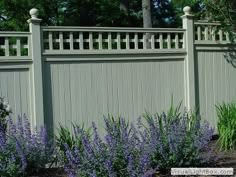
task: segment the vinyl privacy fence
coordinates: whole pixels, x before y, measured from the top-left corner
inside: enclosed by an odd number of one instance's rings
[[[70,128],[72,122],[89,126],[93,120],[102,129],[103,115],[111,114],[115,116],[123,116],[132,121],[146,111],[154,112],[167,110],[170,105],[172,96],[176,105],[181,101],[187,109],[198,108],[203,118],[209,121],[215,127],[217,120],[215,109],[215,104],[236,99],[236,64],[233,47],[230,43],[229,34],[219,29],[220,24],[201,21],[194,21],[189,7],[184,7],[183,28],[173,28],[169,29],[157,28],[146,29],[140,28],[79,27],[40,26],[41,19],[37,18],[37,9],[30,10],[31,17],[28,21],[30,32],[0,32],[0,94],[6,98],[12,106],[15,115],[27,114],[31,121],[33,126],[44,124],[54,132],[60,123]]]

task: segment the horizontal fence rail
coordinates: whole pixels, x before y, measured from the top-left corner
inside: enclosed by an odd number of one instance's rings
[[[118,28],[88,27],[90,28],[82,27],[42,27],[43,35],[43,49],[45,53],[60,51],[60,52],[67,51],[103,51],[126,50],[138,50],[157,49],[161,50],[178,49],[184,49],[184,41],[185,29],[157,29],[153,28],[149,29],[137,28]]]
[[[5,59],[13,57],[21,57],[30,56],[30,46],[29,42],[30,34],[29,32],[6,32],[0,31],[0,58],[4,58]]]
[[[195,29],[195,40],[198,41],[209,41],[226,42],[230,42],[230,40],[229,33],[222,30],[221,25],[219,22],[213,22],[213,23],[201,21],[196,21],[195,23],[194,21]]]

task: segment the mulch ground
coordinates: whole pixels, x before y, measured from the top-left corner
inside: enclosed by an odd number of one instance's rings
[[[211,147],[213,149],[212,154],[217,156],[217,162],[216,160],[215,164],[211,164],[211,167],[223,168],[224,167],[230,167],[234,168],[234,173],[233,177],[236,177],[236,150],[232,151],[229,151],[225,152],[219,151],[219,147],[217,144],[217,140],[214,140],[210,142],[209,147]],[[46,170],[41,171],[33,176],[30,177],[68,177],[62,168],[51,168]],[[157,175],[157,177],[175,177],[168,174],[164,175]],[[209,177],[214,177],[212,176],[206,176]],[[222,175],[218,177],[223,177]],[[176,176],[179,177],[181,176]],[[213,176],[216,177],[218,176]],[[194,177],[196,177],[195,175]],[[228,175],[227,177],[229,177]]]
[[[216,138],[210,142],[208,146],[211,150],[212,148],[211,154],[217,158],[217,160],[211,164],[210,164],[209,168],[233,168],[234,170],[234,175],[229,176],[229,175],[226,177],[236,177],[236,150],[230,151],[220,151],[219,145],[217,143],[217,138]],[[158,175],[158,177],[191,177],[189,176],[171,176],[170,172],[169,174],[165,175]],[[200,177],[224,177],[224,175],[220,175],[218,176],[197,176]],[[191,176],[194,177],[198,177],[196,176]],[[206,168],[208,167],[204,167],[202,168]],[[208,153],[209,155],[209,152]]]

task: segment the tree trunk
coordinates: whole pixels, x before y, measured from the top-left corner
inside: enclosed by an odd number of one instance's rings
[[[150,28],[152,27],[151,12],[151,5],[150,0],[142,0],[142,4],[143,20],[143,27],[146,28]]]
[[[151,5],[150,1],[152,0],[142,0],[142,4],[143,20],[143,27],[146,28],[152,28],[151,12]],[[146,33],[146,45],[147,49],[150,49],[151,47],[151,35],[153,34],[149,33]]]
[[[128,25],[129,26],[131,26],[130,13],[130,5],[129,0],[120,0],[120,10],[124,11],[128,18],[127,17]]]

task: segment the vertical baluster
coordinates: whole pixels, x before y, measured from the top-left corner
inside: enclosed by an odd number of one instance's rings
[[[73,33],[71,31],[69,36],[70,40],[70,50],[74,50],[74,46],[73,43],[74,45]]]
[[[135,33],[134,38],[134,42],[135,46],[134,44],[136,50],[137,48],[138,50],[138,35],[139,34]]]
[[[161,32],[159,35],[159,45],[160,49],[163,49],[163,34]]]
[[[204,34],[205,40],[209,40],[209,34],[208,36],[209,31],[207,26],[206,25],[204,32]]]
[[[59,49],[62,50],[63,50],[63,32],[59,32]]]
[[[147,33],[143,33],[143,49],[147,49]]]
[[[102,34],[103,33],[99,32],[98,41],[99,46],[99,50],[102,50],[103,48],[103,43]]]
[[[53,50],[53,37],[52,32],[49,32],[48,37],[49,42],[48,40],[49,43],[49,50]]]
[[[197,40],[201,40],[201,27],[199,25],[197,28]]]
[[[183,49],[186,49],[186,39],[187,41],[186,36],[186,30],[183,34],[182,39],[183,43],[182,46]]]
[[[110,31],[108,34],[108,50],[112,50],[112,37]]]
[[[226,41],[230,41],[229,34],[228,32],[225,33],[226,37]]]
[[[212,36],[212,40],[215,41],[216,39],[216,37],[215,32],[216,34],[214,26],[211,31]]]
[[[179,49],[179,36],[177,32],[175,35],[175,49]]]
[[[83,46],[84,41],[83,36],[83,32],[80,32],[79,35],[79,46],[80,50],[84,50],[84,44]]]
[[[222,41],[223,41],[223,32],[220,28],[219,33],[219,40]]]
[[[129,37],[129,33],[126,33],[126,49],[130,49],[130,42]]]
[[[167,48],[170,49],[171,49],[171,36],[169,32],[167,35]]]
[[[5,56],[9,56],[9,52],[10,54],[9,49],[9,38],[7,37],[5,37]]]
[[[27,37],[27,42],[25,48],[26,46],[27,52],[27,56],[31,56],[30,43],[29,37]]]
[[[16,46],[17,56],[21,56],[21,43],[20,38],[17,38],[16,41]]]
[[[120,33],[117,33],[117,49],[120,50],[121,48],[121,38]]]
[[[93,50],[93,36],[92,32],[89,32],[89,50]]]
[[[151,49],[155,49],[155,37],[153,33],[151,35]]]

